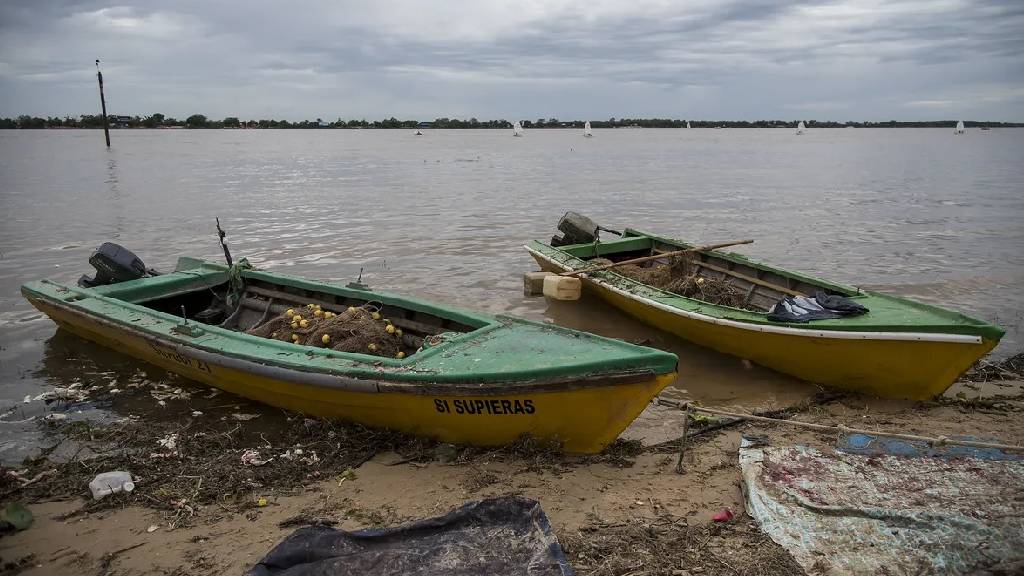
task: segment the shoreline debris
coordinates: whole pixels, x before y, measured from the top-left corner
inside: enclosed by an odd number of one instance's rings
[[[0,515],[0,534],[11,531],[22,531],[27,529],[34,523],[34,515],[22,502],[15,501],[9,503],[4,509],[2,515]]]
[[[130,473],[123,471],[111,471],[98,474],[94,478],[89,484],[89,488],[92,494],[94,500],[100,500],[111,494],[126,492],[124,493],[132,492],[135,488],[135,484]]]
[[[667,575],[678,576],[731,576],[751,574],[801,574],[802,570],[790,554],[749,522],[709,523],[690,525],[687,518],[663,511],[653,518],[636,518],[615,524],[599,518],[592,518],[591,523],[576,531],[559,535],[567,556],[571,559],[577,574],[591,576],[616,576],[630,574],[641,576]]]
[[[272,456],[265,459],[261,458],[259,450],[249,449],[242,454],[240,459],[241,463],[250,466],[262,466],[272,461],[275,458]]]
[[[734,518],[734,514],[732,510],[728,508],[724,508],[712,516],[712,520],[715,522],[728,522]]]
[[[958,380],[975,383],[1009,380],[1024,380],[1024,351],[1002,360],[993,362],[985,358],[981,359]]]
[[[862,429],[840,425],[830,425],[768,417],[721,410],[698,406],[691,402],[667,399],[658,397],[654,400],[660,405],[678,408],[688,412],[693,411],[729,417],[733,419],[786,425],[806,428],[821,431],[848,433],[856,433],[897,438],[904,440],[919,441],[938,446],[953,445],[1017,452],[1024,452],[1024,445],[1015,445],[989,441],[982,441],[966,438],[950,437],[943,435],[935,437],[904,433]],[[688,419],[684,420],[684,430]],[[685,443],[685,433],[683,439]]]

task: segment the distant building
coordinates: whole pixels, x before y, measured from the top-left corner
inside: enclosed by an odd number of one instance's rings
[[[112,117],[112,122],[114,126],[121,127],[129,127],[133,119],[132,116],[118,115]]]
[[[430,128],[433,126],[433,122],[419,122],[418,125],[419,128]]]

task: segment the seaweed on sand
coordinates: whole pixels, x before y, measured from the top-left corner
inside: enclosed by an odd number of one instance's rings
[[[196,418],[181,422],[127,420],[98,427],[82,421],[63,424],[55,431],[64,438],[89,447],[90,457],[61,462],[51,461],[44,455],[24,461],[25,477],[49,470],[57,471],[27,485],[4,486],[0,502],[19,492],[19,497],[34,500],[89,498],[88,482],[98,473],[114,470],[127,470],[136,479],[134,492],[87,503],[83,511],[123,506],[127,502],[160,509],[194,511],[195,507],[212,504],[250,506],[255,493],[286,492],[359,466],[382,450],[413,451],[427,441],[392,431],[294,416],[284,430],[269,436],[260,433],[258,424],[229,419]]]
[[[752,525],[738,520],[727,524],[712,524],[688,525],[686,518],[663,513],[654,518],[635,518],[622,523],[611,524],[594,517],[591,524],[573,533],[559,534],[559,539],[577,574],[595,576],[647,576],[681,574],[700,574],[704,576],[731,575],[790,575],[803,573],[802,569],[785,550]]]

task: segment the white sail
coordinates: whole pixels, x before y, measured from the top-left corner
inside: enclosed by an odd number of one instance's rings
[[[804,122],[800,121],[796,129],[796,134],[799,135],[803,134],[806,128]]]
[[[591,137],[593,136],[591,128],[591,125],[589,121],[586,121],[584,127],[584,131],[583,133],[584,137]]]
[[[955,130],[956,135],[957,134],[964,134],[965,132],[965,127],[963,122],[962,120],[957,122]]]
[[[687,121],[686,126],[687,129],[690,129],[691,127],[691,125],[689,121]]]
[[[522,126],[519,121],[515,121],[513,125],[513,135],[517,137],[519,137],[523,135],[523,130]]]

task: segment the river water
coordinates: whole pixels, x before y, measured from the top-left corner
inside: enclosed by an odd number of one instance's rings
[[[670,349],[681,357],[676,392],[711,403],[757,406],[787,403],[815,388],[790,378],[683,342],[644,326],[596,302],[556,303],[522,296],[521,274],[535,267],[521,245],[530,238],[548,238],[564,210],[578,210],[613,228],[630,226],[702,243],[754,238],[742,253],[785,267],[868,288],[882,290],[957,309],[1003,326],[1008,333],[994,355],[1002,357],[1021,350],[1024,327],[1024,129],[972,130],[960,137],[945,129],[813,129],[798,138],[790,129],[663,130],[597,130],[590,140],[575,130],[536,130],[514,139],[508,130],[427,131],[422,137],[405,130],[161,131],[114,131],[112,149],[104,149],[100,131],[0,131],[0,420],[0,460],[14,461],[46,441],[37,419],[55,409],[85,419],[147,410],[149,397],[128,396],[71,405],[30,400],[47,390],[89,380],[120,389],[133,382],[196,388],[194,384],[59,331],[19,296],[19,284],[43,276],[70,283],[87,271],[90,251],[107,240],[132,248],[149,266],[168,270],[180,254],[221,259],[212,219],[220,216],[234,255],[247,257],[256,266],[314,278],[349,281],[361,274],[371,286],[436,299],[491,313],[515,314]]]

